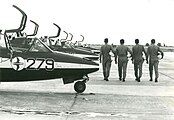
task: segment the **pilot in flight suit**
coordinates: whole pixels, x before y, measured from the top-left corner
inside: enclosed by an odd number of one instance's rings
[[[135,39],[135,44],[137,45],[133,46],[132,50],[133,54],[132,55],[134,67],[134,72],[136,79],[134,79],[138,82],[140,82],[140,78],[142,77],[142,67],[144,60],[143,55],[143,51],[146,57],[146,61],[148,61],[147,58],[147,54],[145,50],[143,45],[139,45],[139,40],[137,39]]]
[[[104,80],[108,81],[108,76],[109,78],[111,64],[112,60],[111,59],[111,55],[109,54],[111,50],[114,54],[114,52],[113,47],[110,45],[108,45],[108,38],[106,38],[104,39],[105,45],[101,46],[100,53],[100,64],[102,61],[103,72]]]
[[[151,45],[149,46],[147,50],[147,54],[149,58],[149,67],[150,81],[154,80],[153,79],[153,68],[154,66],[155,74],[155,82],[158,82],[159,73],[158,72],[158,68],[159,60],[158,55],[160,51],[162,57],[161,58],[162,60],[164,55],[160,48],[156,45],[155,44],[155,39],[152,39],[151,41]]]
[[[122,79],[122,82],[125,82],[126,74],[128,60],[128,56],[127,58],[128,52],[131,54],[132,57],[132,52],[128,47],[124,45],[124,39],[121,39],[120,42],[121,46],[120,44],[116,49],[115,56],[115,62],[117,65],[117,55],[118,57],[118,64],[119,78],[120,82]],[[122,71],[123,73],[123,80],[122,77]]]

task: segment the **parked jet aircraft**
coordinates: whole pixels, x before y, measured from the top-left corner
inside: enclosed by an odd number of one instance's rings
[[[74,47],[77,48],[84,50],[89,51],[93,53],[98,54],[100,53],[100,50],[95,48],[93,48],[89,46],[84,45],[80,44],[84,41],[84,36],[83,35],[79,35],[83,38],[82,39],[81,41],[76,41],[76,45],[75,43]]]
[[[71,33],[70,36],[71,34],[71,39],[69,40],[67,40],[68,36],[68,33],[66,32],[64,30],[64,33],[66,33],[66,37],[65,39],[57,40],[55,43],[54,40],[51,40],[50,37],[46,37],[43,39],[52,50],[62,52],[71,54],[75,56],[77,56],[83,58],[87,58],[91,60],[98,60],[99,58],[99,56],[97,54],[93,53],[93,52],[78,48],[79,47],[75,47],[71,44],[69,44],[69,41],[71,41],[73,37]]]
[[[96,63],[90,60],[84,59],[70,55],[65,54],[61,52],[55,52],[52,50],[39,39],[35,38],[27,38],[27,36],[22,36],[22,32],[25,28],[26,23],[27,19],[27,15],[21,9],[14,5],[13,6],[13,7],[20,11],[22,15],[22,18],[20,26],[18,29],[5,30],[4,34],[4,38],[6,46],[4,49],[4,47],[0,47],[0,82],[21,82],[26,81],[47,80],[51,79],[62,78],[64,83],[64,84],[73,83],[74,81],[78,81],[74,84],[74,87],[75,91],[79,93],[83,92],[86,88],[86,84],[85,83],[89,80],[88,75],[88,74],[96,71],[99,70],[99,65]],[[10,37],[8,36],[12,34],[17,34],[17,37]],[[77,80],[82,80],[80,81]]]

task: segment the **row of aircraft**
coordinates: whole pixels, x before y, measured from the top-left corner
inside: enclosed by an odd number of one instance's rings
[[[77,46],[71,42],[73,37],[71,33],[71,39],[67,41],[68,35],[65,31],[67,35],[65,39],[58,40],[58,38],[61,32],[61,29],[57,24],[53,23],[58,29],[58,33],[54,36],[45,36],[41,38],[34,37],[38,31],[39,25],[35,22],[31,20],[31,22],[35,24],[35,29],[33,34],[28,35],[23,32],[25,28],[27,20],[27,16],[25,12],[18,7],[14,5],[12,6],[17,9],[22,15],[21,22],[19,28],[15,29],[5,30],[3,34],[1,34],[1,39],[3,35],[3,39],[5,42],[5,47],[0,47],[0,82],[22,82],[27,81],[46,80],[62,78],[64,84],[74,83],[74,89],[77,93],[81,93],[85,91],[86,87],[86,83],[89,79],[88,74],[95,72],[99,70],[99,64],[94,61],[98,59],[98,55],[91,50],[97,50],[87,47]],[[82,41],[85,39],[82,35]]]
[[[45,36],[40,39],[53,50],[56,51],[68,53],[79,57],[86,58],[93,60],[98,60],[98,58],[99,58],[97,49],[93,48],[80,46],[76,46],[76,43],[82,42],[84,40],[84,36],[80,35],[82,36],[82,41],[77,41],[74,43],[71,42],[73,37],[73,36],[70,32],[69,34],[71,35],[70,40],[67,40],[68,36],[68,33],[65,31],[62,32],[66,33],[66,38],[59,40],[60,39],[54,40],[53,38],[59,37],[60,33],[60,27],[54,23],[54,25],[58,28],[58,32],[56,36],[50,36],[52,37]]]

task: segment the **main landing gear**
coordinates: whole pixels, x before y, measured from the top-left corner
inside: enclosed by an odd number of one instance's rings
[[[89,77],[87,76],[86,75],[84,79],[83,77],[83,81],[77,81],[74,85],[74,89],[77,93],[81,93],[85,91],[86,87],[86,82],[89,81]]]

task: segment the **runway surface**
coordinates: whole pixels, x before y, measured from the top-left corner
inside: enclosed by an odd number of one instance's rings
[[[127,73],[127,77],[126,82],[120,82],[118,79],[117,65],[112,62],[111,72],[110,77],[108,82],[103,80],[102,73],[100,64],[100,70],[97,72],[89,75],[90,80],[87,84],[87,88],[84,93],[80,94],[76,94],[73,88],[73,84],[63,85],[62,79],[57,79],[45,81],[25,82],[14,82],[10,83],[4,82],[0,84],[0,120],[67,120],[115,120],[120,119],[131,120],[144,120],[148,119],[153,120],[174,120],[174,53],[165,53],[164,59],[160,61],[159,68],[160,75],[158,83],[152,82],[149,81],[148,66],[144,61],[143,68],[143,76],[140,83],[136,82],[134,77],[133,64],[129,61]]]

